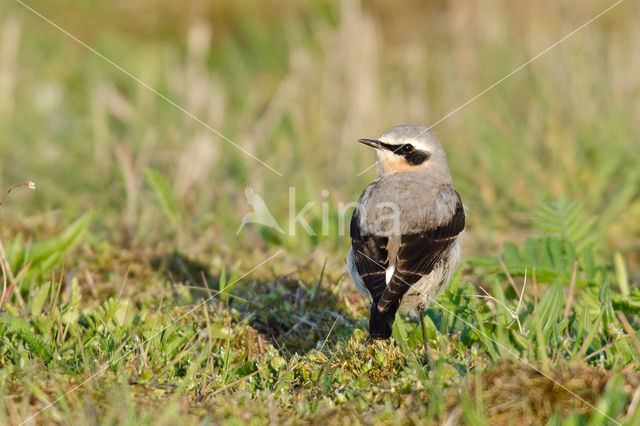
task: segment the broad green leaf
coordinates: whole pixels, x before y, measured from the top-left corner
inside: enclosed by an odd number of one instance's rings
[[[145,176],[153,192],[161,206],[164,213],[173,224],[177,226],[179,223],[179,210],[177,206],[178,205],[167,182],[162,175],[153,169],[147,168],[145,171]]]
[[[30,310],[32,317],[37,317],[41,315],[44,304],[51,291],[51,282],[47,282],[36,289],[35,296],[31,300]]]

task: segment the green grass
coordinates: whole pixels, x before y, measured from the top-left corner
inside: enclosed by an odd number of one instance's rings
[[[19,5],[6,1],[0,10],[0,189],[32,178],[38,190],[14,189],[0,209],[0,258],[4,283],[0,305],[0,424],[20,424],[46,407],[32,422],[70,424],[316,423],[625,424],[640,424],[640,286],[640,168],[638,100],[638,5],[627,1],[436,127],[447,153],[454,180],[468,210],[463,264],[451,285],[426,314],[430,367],[425,366],[418,319],[399,315],[390,342],[367,341],[367,311],[343,266],[350,240],[338,232],[351,210],[340,207],[355,200],[375,172],[358,175],[374,158],[354,140],[374,136],[402,121],[431,124],[608,6],[596,2],[535,5],[500,4],[489,11],[481,2],[409,3],[396,9],[383,2],[298,2],[274,0],[249,7],[232,1],[181,7],[170,1],[93,3],[32,1],[33,7],[282,173],[278,176]],[[318,235],[310,236],[298,225],[294,236],[250,224],[236,236],[241,217],[250,210],[243,196],[248,185],[262,196],[282,228],[288,230],[290,186],[296,188],[295,211],[313,202],[305,218]]]

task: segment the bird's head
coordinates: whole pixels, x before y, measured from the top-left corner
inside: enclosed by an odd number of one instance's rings
[[[387,175],[404,172],[410,172],[425,169],[430,169],[444,176],[449,176],[445,153],[435,133],[427,127],[413,124],[404,124],[393,127],[385,132],[377,139],[359,139],[360,142],[376,149],[379,175]]]

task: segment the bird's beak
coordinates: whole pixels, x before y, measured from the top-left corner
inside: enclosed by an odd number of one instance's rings
[[[378,140],[366,139],[359,139],[358,142],[360,142],[364,144],[372,147],[376,149],[381,149],[384,147],[380,144],[382,143]]]

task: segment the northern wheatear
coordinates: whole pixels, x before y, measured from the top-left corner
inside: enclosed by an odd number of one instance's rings
[[[378,140],[362,139],[358,141],[376,149],[379,177],[367,186],[361,196],[352,217],[350,229],[352,244],[347,263],[349,271],[360,293],[371,302],[369,329],[370,336],[375,339],[386,339],[390,337],[396,312],[419,312],[425,346],[424,311],[432,301],[440,295],[453,276],[461,256],[460,236],[465,226],[465,214],[460,197],[453,187],[445,153],[435,133],[426,127],[412,124],[404,124],[389,129]]]

